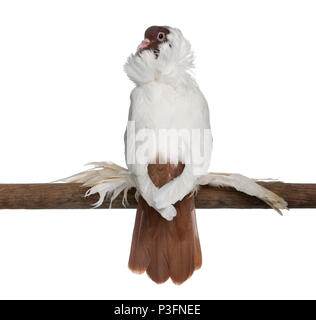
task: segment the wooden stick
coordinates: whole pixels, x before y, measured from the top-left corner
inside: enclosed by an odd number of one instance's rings
[[[84,195],[87,189],[79,184],[69,184],[57,183],[55,184],[0,184],[0,209],[90,209],[92,204],[98,200],[98,195],[93,195],[85,199]],[[196,208],[240,208],[244,209],[269,208],[265,203],[253,197],[244,194],[229,188],[224,188],[202,187],[199,191],[196,200]],[[281,196],[288,202],[289,208],[316,208],[316,184],[301,184],[274,182],[260,182],[260,184]],[[134,197],[135,190],[131,190],[128,194],[128,200],[129,204],[126,208],[135,208],[137,203]],[[125,208],[122,204],[122,195],[112,202],[112,208]],[[105,201],[100,208],[109,208],[109,201]]]

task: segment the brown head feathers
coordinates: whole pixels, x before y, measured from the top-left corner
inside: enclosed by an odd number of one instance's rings
[[[148,50],[152,50],[158,57],[159,51],[159,46],[160,44],[168,41],[167,36],[170,32],[168,28],[169,27],[161,26],[150,26],[145,32],[144,39],[138,48],[138,51]]]

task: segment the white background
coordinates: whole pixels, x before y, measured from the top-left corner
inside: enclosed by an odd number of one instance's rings
[[[129,54],[135,50],[148,26],[158,24],[178,27],[191,42],[196,55],[196,79],[209,102],[214,140],[214,147],[211,166],[212,171],[236,172],[257,178],[273,177],[288,182],[316,182],[315,120],[316,112],[316,1],[162,1],[5,1],[0,2],[0,183],[47,182],[78,172],[89,161],[111,160],[124,165],[123,137],[129,105],[129,94],[133,86],[124,73],[123,66]],[[271,210],[198,210],[197,215],[203,254],[203,266],[184,285],[176,286],[171,281],[157,286],[145,275],[134,275],[127,267],[135,210],[82,210],[20,211],[1,210],[0,215],[0,298],[147,299],[177,299],[316,298],[316,209],[310,210],[292,210],[282,218]]]

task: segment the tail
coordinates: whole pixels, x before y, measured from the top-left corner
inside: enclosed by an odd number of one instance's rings
[[[189,195],[182,200],[176,203],[175,206],[177,213],[176,217],[171,221],[162,218],[160,214],[147,204],[144,199],[140,196],[136,217],[131,247],[129,262],[129,268],[136,273],[142,273],[146,271],[149,277],[156,283],[162,283],[171,278],[175,284],[181,284],[191,276],[195,270],[200,268],[202,264],[202,257],[199,238],[196,221],[194,197]]]

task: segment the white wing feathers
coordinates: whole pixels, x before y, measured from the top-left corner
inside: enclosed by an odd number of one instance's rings
[[[80,183],[91,188],[87,191],[86,196],[99,193],[100,199],[94,204],[94,208],[100,206],[103,202],[105,198],[110,198],[111,202],[122,192],[124,193],[122,202],[124,206],[127,204],[127,194],[128,190],[136,186],[133,174],[126,169],[111,162],[94,162],[88,164],[93,166],[93,168],[63,179],[56,182],[75,183]],[[271,191],[261,186],[254,180],[238,174],[216,173],[208,173],[199,177],[192,189],[193,191],[200,185],[209,185],[215,187],[231,187],[239,191],[258,198],[265,202],[272,208],[281,214],[281,210],[287,209],[287,205],[286,201]],[[159,191],[153,201],[161,208],[159,211],[163,212],[166,217],[172,218],[175,214],[173,211],[174,207],[169,205],[174,199],[178,199],[182,190],[176,190],[174,183],[176,178],[158,190]]]
[[[197,178],[192,172],[192,166],[186,165],[181,175],[175,178],[168,183],[161,187],[156,193],[153,198],[156,208],[161,209],[173,204],[182,199],[193,190],[196,185]]]
[[[234,188],[239,191],[258,198],[265,202],[272,208],[282,215],[281,209],[288,209],[286,201],[280,197],[276,194],[260,185],[254,180],[239,174],[213,173],[209,173],[200,177],[198,181],[198,185],[208,185],[216,187],[221,187],[221,186]]]

